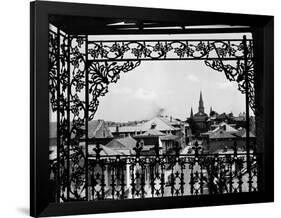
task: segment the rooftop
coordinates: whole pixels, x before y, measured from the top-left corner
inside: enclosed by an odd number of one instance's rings
[[[105,146],[111,149],[116,150],[117,150],[122,153],[126,154],[130,154],[134,153],[133,148],[135,148],[137,143],[137,141],[131,137],[130,136],[125,138],[114,139],[107,144]]]
[[[121,126],[117,128],[118,127],[109,127],[109,129],[112,133],[116,133],[118,128],[118,132],[122,133],[129,132],[145,132],[152,128],[150,127],[155,124],[155,129],[159,131],[171,131],[178,130],[180,129],[175,127],[171,124],[175,122],[175,119],[172,123],[167,119],[163,117],[155,117],[150,120],[142,124],[134,126]]]
[[[103,120],[94,120],[88,122],[88,137],[91,138],[113,138],[113,136]],[[49,138],[56,138],[57,136],[57,122],[50,122],[49,127]],[[71,125],[70,128],[72,127],[72,124],[69,125]],[[82,127],[85,128],[85,127],[86,126]],[[73,135],[72,136],[73,138]]]

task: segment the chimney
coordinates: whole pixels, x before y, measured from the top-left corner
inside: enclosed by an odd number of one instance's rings
[[[226,131],[226,125],[220,125],[220,129]]]
[[[172,122],[172,116],[170,116],[170,122]]]
[[[116,128],[116,133],[120,132],[119,131],[119,125],[117,125]]]
[[[157,124],[153,122],[151,125],[151,129],[155,129],[155,128]]]

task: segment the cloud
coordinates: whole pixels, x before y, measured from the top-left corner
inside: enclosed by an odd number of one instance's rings
[[[186,78],[187,78],[187,80],[194,82],[198,82],[199,80],[200,79],[196,76],[192,74],[188,74]]]
[[[157,94],[153,91],[142,89],[144,88],[139,88],[136,92],[134,96],[137,98],[141,99],[150,100],[155,99],[157,98]]]

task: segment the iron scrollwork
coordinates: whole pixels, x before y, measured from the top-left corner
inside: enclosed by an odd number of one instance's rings
[[[91,98],[89,102],[89,120],[93,119],[96,111],[97,111],[99,104],[99,98],[107,93],[109,84],[114,83],[116,83],[120,78],[121,71],[125,73],[132,70],[138,66],[140,65],[140,61],[127,61],[123,63],[111,62],[106,61],[104,62],[96,62],[94,61],[90,63],[88,68],[89,72],[89,94]]]
[[[142,146],[138,144],[135,150],[136,156],[107,157],[100,154],[101,150],[97,144],[95,151],[95,156],[88,159],[85,141],[87,137],[86,128],[87,122],[93,119],[99,105],[100,98],[108,92],[109,85],[118,81],[121,73],[125,73],[137,68],[142,60],[205,60],[206,65],[217,71],[224,72],[227,79],[238,83],[238,89],[244,94],[246,90],[245,81],[245,69],[248,73],[249,85],[248,89],[249,93],[250,106],[254,110],[255,106],[254,99],[254,74],[252,40],[247,40],[246,44],[248,52],[246,63],[244,57],[245,43],[239,40],[162,40],[98,42],[88,41],[86,36],[72,36],[59,32],[49,31],[49,86],[50,102],[52,111],[57,113],[57,158],[51,162],[51,170],[57,182],[57,201],[116,199],[173,196],[240,192],[245,191],[244,182],[245,155],[239,155],[235,149],[233,155],[218,156],[206,155],[200,153],[198,145],[193,148],[194,154],[190,155],[181,155],[177,152],[175,156],[167,156],[159,155],[158,149],[155,156],[141,156]],[[255,185],[257,176],[256,155],[252,155],[250,159],[252,172],[248,180],[250,191],[258,191]],[[85,168],[89,164],[89,173]],[[87,103],[85,96],[90,96]]]
[[[129,41],[89,41],[89,60],[104,61],[109,60],[113,61],[124,60],[156,60],[199,59],[206,59],[219,58],[215,49],[215,45],[222,44],[217,49],[221,58],[228,60],[243,58],[243,46],[241,46],[241,40],[168,40],[138,40],[136,41],[133,40]]]
[[[85,146],[86,130],[86,120],[89,121],[93,118],[99,104],[99,98],[108,92],[108,84],[117,82],[120,77],[120,72],[127,72],[140,65],[140,61],[126,61],[122,64],[114,62],[113,63],[105,62],[106,63],[87,62],[86,51],[86,38],[82,36],[69,36],[60,31],[56,32],[49,30],[49,89],[51,109],[57,114],[57,158],[51,164],[52,174],[55,174],[58,189],[56,196],[57,202],[76,200],[83,200],[87,199],[86,192],[86,181],[87,177],[86,167],[87,163]],[[92,97],[86,106],[85,94]],[[88,74],[89,88],[90,89],[86,90],[86,77]],[[87,107],[88,108],[88,118],[86,114]]]
[[[255,83],[254,79],[255,77],[254,73],[253,50],[253,42],[250,40],[243,42],[242,40],[238,45],[230,42],[224,42],[224,41],[213,43],[213,47],[217,53],[218,59],[209,60],[205,60],[205,64],[215,70],[220,72],[224,72],[227,79],[232,82],[232,81],[237,82],[238,86],[238,90],[243,94],[247,93],[246,92],[246,74],[248,78],[248,83],[249,105],[255,114],[255,89],[254,85]],[[236,61],[227,61],[227,54],[231,53],[233,54],[237,52],[241,53]],[[244,56],[245,54],[245,50],[247,50],[246,61]]]
[[[245,70],[248,72],[248,84],[249,104],[254,113],[255,111],[255,100],[254,77],[253,48],[253,44],[252,40],[246,40],[244,43],[243,40],[148,40],[144,41],[140,40],[136,41],[132,40],[133,41],[89,41],[89,59],[97,62],[102,61],[119,61],[134,60],[138,61],[149,60],[204,60],[206,65],[219,72],[224,72],[226,77],[230,82],[235,81],[238,85],[238,90],[244,95],[246,91],[245,76]],[[246,48],[248,52],[247,57],[247,61],[244,60],[244,53]],[[248,69],[245,69],[245,62],[246,63]]]

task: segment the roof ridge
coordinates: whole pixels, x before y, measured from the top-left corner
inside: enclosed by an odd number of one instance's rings
[[[93,135],[94,137],[99,129],[100,129],[103,122],[100,120],[96,120],[99,122],[96,129],[94,131]]]
[[[116,155],[120,154],[120,152],[110,148],[103,145],[101,145],[102,148],[105,154],[106,152],[107,155],[111,155],[107,153],[106,150],[108,150],[114,154],[118,154]]]
[[[133,140],[136,142],[136,140],[132,137],[126,137],[124,138],[116,138],[116,141],[123,146],[130,150],[133,149],[131,147],[126,144],[125,143],[124,139],[128,139]]]
[[[169,122],[169,120],[163,117],[155,117],[159,119],[167,125],[173,129],[175,129]],[[164,120],[165,119],[167,120]]]

